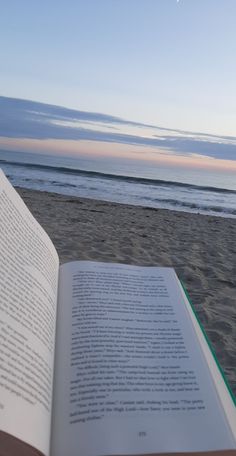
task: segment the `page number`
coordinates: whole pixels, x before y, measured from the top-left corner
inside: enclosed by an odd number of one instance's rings
[[[138,433],[138,437],[146,437],[147,433],[146,431],[139,431]]]

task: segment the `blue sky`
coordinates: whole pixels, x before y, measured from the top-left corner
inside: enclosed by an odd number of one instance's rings
[[[56,139],[54,118],[54,133],[47,140],[67,139],[63,135],[66,127],[76,128],[79,136],[83,130],[84,136],[68,137],[68,141],[87,141],[87,152],[91,143],[99,148],[99,139],[109,138],[113,144],[131,144],[139,148],[149,146],[161,152],[160,141],[165,142],[163,153],[194,156],[193,154],[224,160],[236,160],[235,138],[229,139],[225,136],[236,136],[235,108],[236,104],[236,32],[235,28],[236,0],[144,0],[130,0],[42,1],[10,0],[1,4],[0,31],[1,48],[0,53],[0,84],[2,96],[39,102],[60,106],[82,112],[97,113],[96,124],[88,126],[75,124],[77,117],[72,119],[72,126],[67,118],[58,122]],[[9,140],[9,148],[13,147],[12,139],[16,137],[16,132],[7,121],[2,106],[1,113],[4,121],[0,133],[3,140],[0,145],[6,148]],[[25,140],[44,140],[30,135],[29,130],[21,130]],[[111,116],[122,119],[123,123],[115,121],[111,126]],[[150,130],[150,125],[169,130]],[[41,135],[45,135],[45,123],[41,130]],[[102,114],[109,116],[101,122]],[[198,132],[189,135],[183,131]],[[36,117],[32,117],[31,127]],[[161,135],[164,139],[154,138]],[[61,137],[58,131],[61,127]]]

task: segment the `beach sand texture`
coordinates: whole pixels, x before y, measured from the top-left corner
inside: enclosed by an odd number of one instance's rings
[[[236,396],[236,220],[202,215],[125,205],[94,200],[63,196],[57,194],[18,189],[20,194],[33,214],[50,236],[58,252],[61,263],[73,260],[89,260],[125,263],[139,265],[150,265],[174,267],[180,280],[184,283],[199,318],[209,338],[233,392]]]

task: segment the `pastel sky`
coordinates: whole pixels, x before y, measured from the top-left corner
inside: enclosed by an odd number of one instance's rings
[[[215,167],[225,169],[236,169],[236,31],[235,26],[236,0],[83,0],[53,1],[11,0],[1,4],[0,27],[0,42],[0,149],[23,150],[34,152],[122,157],[163,162],[181,166]]]

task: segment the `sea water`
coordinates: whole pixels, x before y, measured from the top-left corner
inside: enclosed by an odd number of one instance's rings
[[[226,217],[236,217],[236,172],[224,172],[208,171],[196,169],[190,170],[173,167],[166,167],[142,161],[97,158],[91,159],[43,155],[18,152],[0,151],[0,166],[14,186],[51,192],[67,195],[77,196],[121,203],[157,208],[165,208],[175,210],[215,215]]]

